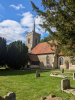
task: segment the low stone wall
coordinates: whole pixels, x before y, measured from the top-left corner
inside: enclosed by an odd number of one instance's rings
[[[9,92],[8,94],[3,97],[0,96],[0,100],[16,100],[16,94],[13,92]]]
[[[39,65],[30,65],[29,68],[39,68]]]
[[[72,66],[68,68],[71,70],[75,70],[75,65],[72,67]]]

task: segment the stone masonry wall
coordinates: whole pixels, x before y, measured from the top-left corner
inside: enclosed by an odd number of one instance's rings
[[[66,69],[65,61],[69,61],[69,64],[67,69],[74,70],[75,70],[75,65],[72,65],[71,61],[70,63],[70,57],[64,56],[58,56],[58,68],[61,69]],[[60,65],[59,62],[59,58],[63,58],[63,65]]]
[[[43,54],[41,55],[37,55],[39,59],[40,63],[40,65],[39,63],[40,68],[44,68],[53,69],[57,68],[57,56],[56,58],[55,54]],[[47,66],[47,61],[46,57],[49,56],[50,58],[50,66]]]
[[[26,35],[26,46],[30,49],[27,51],[31,51],[39,42],[40,44],[40,36],[42,36],[38,33],[31,31],[33,32],[31,32],[27,34]],[[28,39],[30,39],[30,43],[28,43]],[[36,44],[36,40],[37,38],[37,42]]]
[[[29,32],[31,33],[26,34],[26,46],[28,47],[28,51],[31,51],[33,40],[33,32]],[[28,39],[30,39],[30,43],[28,43]]]

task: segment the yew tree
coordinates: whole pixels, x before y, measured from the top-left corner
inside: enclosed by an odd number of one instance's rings
[[[35,10],[37,14],[37,15],[42,17],[43,20],[44,18],[43,24],[40,25],[41,27],[46,29],[46,32],[47,30],[50,34],[50,40],[51,40],[55,41],[56,39],[58,46],[57,44],[58,49],[60,49],[65,56],[74,56],[75,58],[75,0],[41,0],[41,5],[42,5],[44,9],[42,10],[40,10],[31,0],[31,3],[34,11]],[[56,30],[54,33],[51,29],[51,27],[55,27],[56,29]]]
[[[1,66],[5,65],[6,59],[6,40],[7,39],[0,37],[0,64]]]
[[[22,41],[15,41],[11,43],[7,46],[7,60],[6,61],[9,68],[15,69],[19,69],[24,67],[27,62],[28,52],[28,47],[24,45],[26,44],[22,43]]]

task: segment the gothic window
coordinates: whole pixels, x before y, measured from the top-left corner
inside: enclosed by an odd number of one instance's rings
[[[28,37],[28,43],[30,43],[30,39]]]
[[[62,65],[63,65],[63,58],[59,58],[59,64]]]
[[[75,65],[75,61],[74,62],[73,60],[72,65]]]
[[[47,66],[51,65],[50,64],[50,57],[48,55],[46,58]]]

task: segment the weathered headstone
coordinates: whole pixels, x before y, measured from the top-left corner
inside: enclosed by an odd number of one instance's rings
[[[4,100],[5,99],[0,96],[0,100]]]
[[[16,94],[13,92],[9,92],[5,97],[4,95],[4,100],[16,100]]]
[[[62,69],[62,73],[64,73],[64,69]]]
[[[70,87],[70,79],[65,79],[61,80],[61,90],[69,89]]]
[[[56,96],[52,93],[49,95],[51,99],[52,98]]]
[[[73,73],[73,80],[75,80],[75,73]]]
[[[9,100],[9,98],[6,94],[4,97],[4,100]]]
[[[40,77],[40,71],[38,69],[36,72],[36,77]]]
[[[46,96],[41,97],[42,100],[45,100],[46,98]]]

